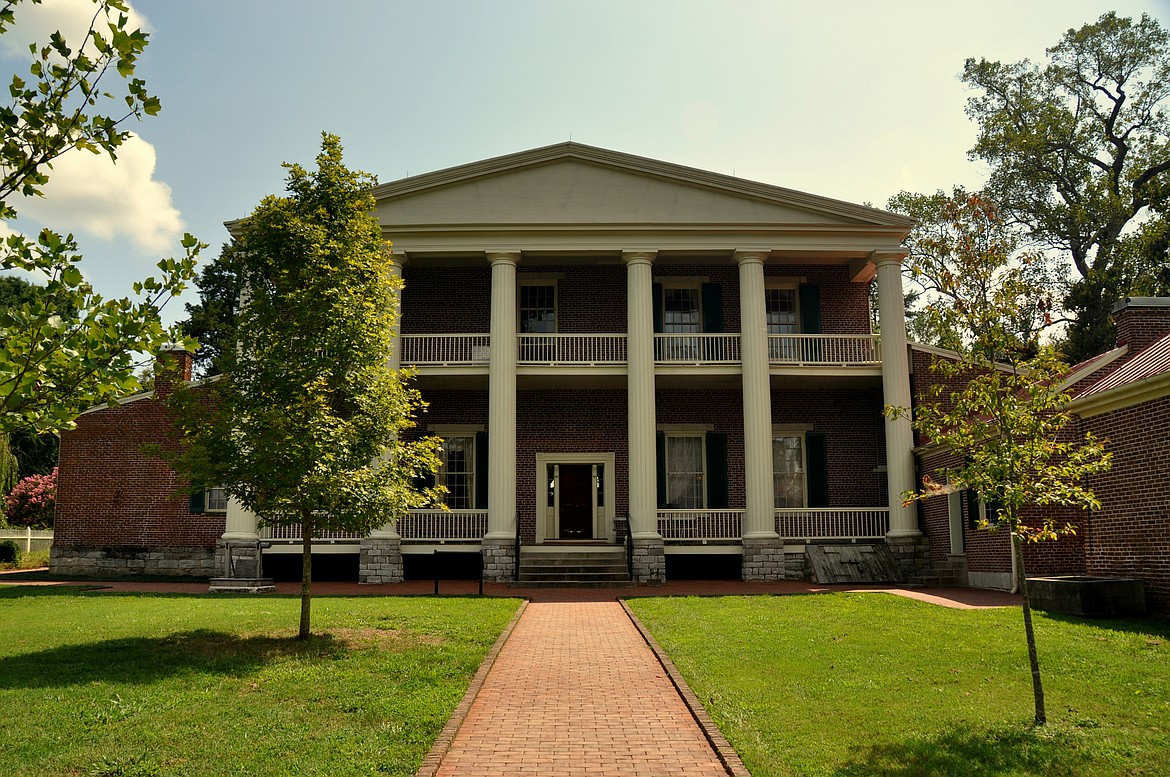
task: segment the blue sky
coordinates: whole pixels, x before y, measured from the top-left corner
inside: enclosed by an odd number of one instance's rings
[[[1093,21],[1108,9],[1134,17],[1146,12],[1170,24],[1170,0],[984,0],[980,3],[922,0],[527,1],[430,0],[426,2],[358,0],[139,0],[132,4],[152,34],[138,72],[163,102],[162,114],[131,127],[140,136],[115,165],[61,161],[45,200],[21,209],[22,219],[8,227],[32,233],[42,225],[76,233],[88,275],[102,292],[121,296],[163,256],[179,253],[178,240],[185,229],[209,244],[208,261],[228,236],[221,223],[247,214],[264,195],[283,191],[284,160],[311,165],[323,130],[342,136],[348,165],[375,174],[380,182],[539,146],[572,140],[879,207],[900,189],[923,191],[982,183],[986,171],[965,158],[976,131],[962,111],[969,93],[958,79],[965,58],[1039,59],[1066,29]],[[55,20],[76,17],[90,9],[88,0],[44,0]],[[0,78],[27,67],[7,54],[0,58]],[[176,303],[167,318],[182,315]]]

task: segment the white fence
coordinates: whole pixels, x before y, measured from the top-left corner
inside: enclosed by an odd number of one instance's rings
[[[740,338],[738,334],[655,334],[655,359],[657,363],[673,364],[734,364],[740,362]]]
[[[588,364],[624,364],[626,360],[626,336],[622,334],[520,334],[518,364],[527,365]]]
[[[400,536],[405,540],[449,541],[462,540],[481,540],[487,529],[487,510],[413,510],[399,522],[396,528]]]
[[[454,364],[488,364],[490,353],[490,334],[429,334],[427,335],[402,335],[401,340],[401,363],[407,365],[444,366]]]
[[[743,510],[726,510],[697,509],[693,510],[658,510],[658,531],[665,540],[728,540],[740,538]]]
[[[889,529],[889,508],[786,508],[775,510],[776,531],[783,539],[883,538]]]
[[[260,539],[287,542],[295,541],[300,542],[302,538],[302,529],[300,524],[292,524],[285,526],[261,527],[258,532]],[[332,531],[319,531],[314,535],[313,540],[344,540],[359,541],[366,535],[352,532]]]
[[[25,553],[33,552],[34,547],[39,550],[47,549],[52,543],[54,534],[52,529],[42,530],[27,528],[4,527],[0,531],[0,541],[11,540],[20,545]]]
[[[773,364],[830,364],[847,366],[881,364],[876,337],[872,335],[795,335],[769,335],[768,340],[769,361]]]

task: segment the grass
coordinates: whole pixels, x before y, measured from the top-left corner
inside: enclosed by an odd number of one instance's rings
[[[0,563],[0,570],[5,570],[16,569],[20,570],[35,569],[48,566],[50,551],[46,549],[27,552],[22,550],[18,551],[17,559],[15,563]]]
[[[96,593],[56,588],[0,587],[0,773],[11,775],[79,775],[135,777],[205,775],[411,775],[416,770],[489,649],[519,605],[516,600],[468,598],[319,597],[314,600],[314,638],[304,643],[294,639],[300,600],[294,597],[167,596]]]
[[[1170,623],[1164,620],[1098,621],[1035,614],[1038,646],[1047,697],[1049,726],[1033,729],[1031,682],[1019,609],[952,610],[885,594],[837,594],[810,596],[634,599],[629,603],[666,650],[755,777],[782,775],[912,776],[997,775],[1163,775],[1170,760]]]

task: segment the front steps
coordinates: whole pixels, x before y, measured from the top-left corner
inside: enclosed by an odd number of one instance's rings
[[[584,588],[622,587],[631,585],[624,548],[597,544],[587,545],[558,545],[526,546],[521,548],[518,579],[517,584],[524,587],[545,588],[565,587]]]

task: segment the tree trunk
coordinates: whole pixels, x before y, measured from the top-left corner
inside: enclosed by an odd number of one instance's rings
[[[302,640],[308,639],[310,635],[311,583],[312,571],[312,538],[313,530],[311,514],[306,511],[302,518],[302,577],[300,621],[298,638]]]
[[[1018,584],[1022,599],[1022,608],[1032,680],[1034,699],[1034,725],[1043,726],[1046,722],[1045,700],[1032,621],[1029,594],[1022,550],[1019,537],[1013,528],[1011,536],[1012,550],[1016,557],[1017,565]]]

